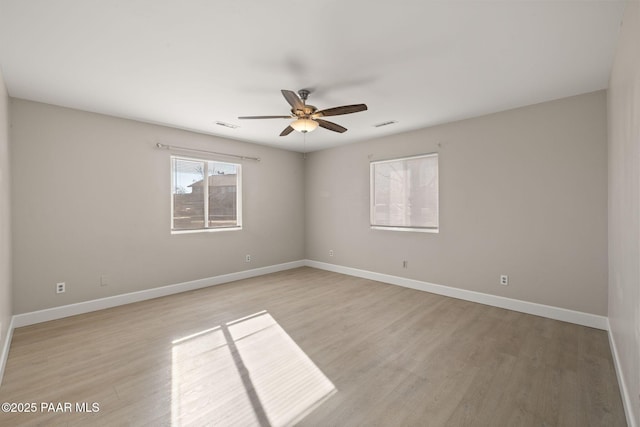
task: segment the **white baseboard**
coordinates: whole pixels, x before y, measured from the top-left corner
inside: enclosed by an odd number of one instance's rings
[[[607,317],[546,305],[498,296],[441,285],[385,274],[311,260],[306,260],[305,265],[311,267],[382,282],[455,298],[530,314],[604,330],[608,330],[608,321]]]
[[[253,277],[304,266],[305,262],[302,260],[253,269],[181,283],[103,298],[31,312],[20,314],[13,316],[12,323],[14,328],[20,327],[104,309],[165,296]]]
[[[635,414],[633,412],[633,400],[630,394],[622,372],[622,367],[620,363],[618,352],[614,337],[610,327],[609,330],[608,336],[613,359],[614,366],[623,403],[628,427],[638,427]]]
[[[332,264],[311,260],[300,260],[291,262],[248,270],[171,285],[103,298],[37,311],[14,315],[11,322],[12,328],[20,327],[127,304],[221,284],[271,273],[306,266],[387,283],[455,298],[568,322],[604,330],[608,330],[608,321],[607,317],[551,306],[477,292],[380,273]]]
[[[2,345],[0,356],[0,385],[1,387],[4,371],[8,357],[14,328],[14,318],[12,317],[8,327],[7,333],[4,341]]]

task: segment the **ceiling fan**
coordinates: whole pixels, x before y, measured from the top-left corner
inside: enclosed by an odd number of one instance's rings
[[[367,110],[366,104],[358,104],[335,107],[317,111],[315,106],[305,104],[311,91],[304,89],[298,90],[298,96],[295,92],[288,90],[281,90],[284,97],[291,106],[291,115],[267,116],[242,116],[237,119],[296,119],[280,133],[280,136],[286,136],[295,130],[302,133],[310,132],[314,130],[319,126],[332,131],[340,133],[347,131],[347,129],[335,123],[321,119],[321,117],[333,116],[354,113]]]

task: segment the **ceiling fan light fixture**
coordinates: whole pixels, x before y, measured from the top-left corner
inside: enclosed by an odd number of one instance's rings
[[[299,118],[289,125],[296,131],[303,133],[311,132],[317,128],[319,124],[315,121],[310,119],[303,118]]]

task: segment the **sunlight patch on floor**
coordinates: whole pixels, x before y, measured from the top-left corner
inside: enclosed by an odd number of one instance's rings
[[[208,423],[215,425],[259,425],[241,379],[238,375],[233,358],[222,329],[218,329],[174,345],[172,349],[172,426],[201,425]]]
[[[174,426],[209,424],[217,425],[270,426],[284,426],[291,425],[300,420],[337,391],[331,382],[267,311],[263,311],[246,317],[175,340],[172,349],[172,422]]]

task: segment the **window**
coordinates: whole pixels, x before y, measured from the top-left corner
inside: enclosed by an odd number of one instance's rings
[[[370,166],[371,180],[371,227],[377,229],[385,229],[409,231],[438,232],[438,154],[427,154],[418,156],[389,160],[371,162]]]
[[[226,229],[241,229],[241,165],[238,164],[171,156],[172,194],[172,232]]]

